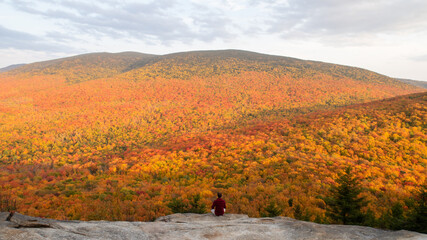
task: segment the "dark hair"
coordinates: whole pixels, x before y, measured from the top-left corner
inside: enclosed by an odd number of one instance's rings
[[[222,193],[218,192],[217,194],[218,198],[221,198],[222,197]]]

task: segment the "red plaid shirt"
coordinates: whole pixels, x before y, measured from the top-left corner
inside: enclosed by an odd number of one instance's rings
[[[215,214],[216,216],[220,216],[224,214],[224,209],[226,208],[226,204],[224,200],[220,198],[219,198],[215,200],[212,205],[211,209],[215,209]]]

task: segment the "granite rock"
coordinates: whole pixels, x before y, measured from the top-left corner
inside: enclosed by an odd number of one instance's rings
[[[165,239],[169,240],[178,239],[243,239],[247,240],[256,239],[405,239],[418,240],[427,239],[427,235],[408,231],[387,231],[368,227],[345,225],[326,225],[300,221],[285,217],[265,218],[250,218],[246,215],[236,214],[227,214],[218,218],[210,214],[175,214],[162,217],[153,222],[95,221],[64,221],[31,217],[16,213],[7,221],[8,213],[0,213],[0,240],[59,239],[100,239],[104,240],[111,239]]]

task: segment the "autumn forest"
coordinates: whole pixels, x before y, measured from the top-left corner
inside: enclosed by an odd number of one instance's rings
[[[206,212],[217,192],[222,192],[227,203],[227,213],[242,213],[254,217],[277,215],[324,223],[335,222],[327,213],[330,189],[337,185],[337,180],[349,166],[353,176],[358,179],[366,203],[361,210],[370,216],[372,226],[389,228],[384,219],[393,214],[392,206],[399,206],[404,210],[410,209],[422,188],[426,186],[427,140],[427,94],[424,89],[360,68],[233,50],[152,55],[129,52],[116,54],[98,53],[24,65],[0,74],[0,197],[12,203],[15,210],[28,215],[59,219],[147,221],[176,212]]]

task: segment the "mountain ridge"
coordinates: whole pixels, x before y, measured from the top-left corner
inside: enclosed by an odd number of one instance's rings
[[[108,64],[107,66],[116,70],[107,74],[101,74],[94,77],[88,77],[89,80],[98,78],[113,77],[117,75],[149,66],[163,61],[167,61],[172,59],[176,62],[181,64],[186,61],[192,61],[191,58],[200,59],[210,59],[204,65],[215,64],[215,61],[224,61],[232,59],[237,59],[252,62],[261,62],[267,65],[260,70],[269,71],[277,67],[301,68],[301,71],[314,70],[327,74],[338,74],[338,76],[351,77],[355,74],[348,72],[360,71],[364,72],[362,75],[358,76],[359,80],[363,80],[367,79],[366,74],[374,75],[383,80],[393,81],[394,79],[368,70],[356,67],[310,60],[305,60],[289,57],[265,54],[242,50],[231,49],[225,50],[208,50],[181,52],[159,55],[134,52],[106,53],[108,52],[90,53],[63,58],[40,62],[33,63],[13,69],[8,74],[15,74],[41,71],[45,68],[53,68],[55,69],[43,72],[46,74],[55,74],[59,72],[56,68],[64,68],[79,67],[81,72],[85,71],[81,66],[88,65],[93,65],[93,67],[87,69],[87,71],[77,76],[94,74],[94,67],[104,68],[105,63],[101,62],[99,58],[104,58],[104,61],[111,61],[116,60],[120,66]],[[193,61],[189,64],[196,66],[204,62]],[[73,60],[78,62],[73,65]],[[238,67],[243,67],[239,64]]]
[[[10,71],[16,68],[23,67],[21,66],[27,65],[23,63],[21,64],[14,64],[7,66],[3,68],[0,68],[0,73]]]
[[[125,59],[127,62],[124,67],[118,68],[116,72],[113,74],[102,75],[91,79],[95,79],[101,77],[111,77],[153,64],[173,58],[198,57],[213,58],[217,60],[222,59],[228,59],[232,58],[239,59],[244,59],[252,61],[259,61],[275,63],[282,61],[282,65],[292,65],[305,62],[318,67],[323,64],[340,68],[349,68],[366,71],[370,71],[365,69],[353,66],[344,65],[333,63],[329,63],[322,61],[306,60],[295,58],[277,55],[266,54],[243,50],[235,49],[226,49],[222,50],[203,50],[184,52],[179,52],[160,55],[156,54],[149,54],[129,51],[116,53],[102,52],[89,53],[56,59],[45,61],[26,64],[16,64],[0,69],[0,72],[7,72],[10,74],[15,74],[28,72],[32,72],[57,65],[72,60],[79,59],[82,64],[91,64],[90,59],[95,60],[102,57],[107,59],[120,58]],[[396,78],[397,80],[417,87],[426,88],[425,84],[423,82],[405,79]],[[381,74],[373,72],[372,73],[381,75]],[[88,71],[93,71],[93,68]],[[116,67],[108,66],[114,68]]]
[[[397,78],[397,80],[413,85],[419,87],[426,89],[427,89],[427,81],[416,80],[408,79]]]

